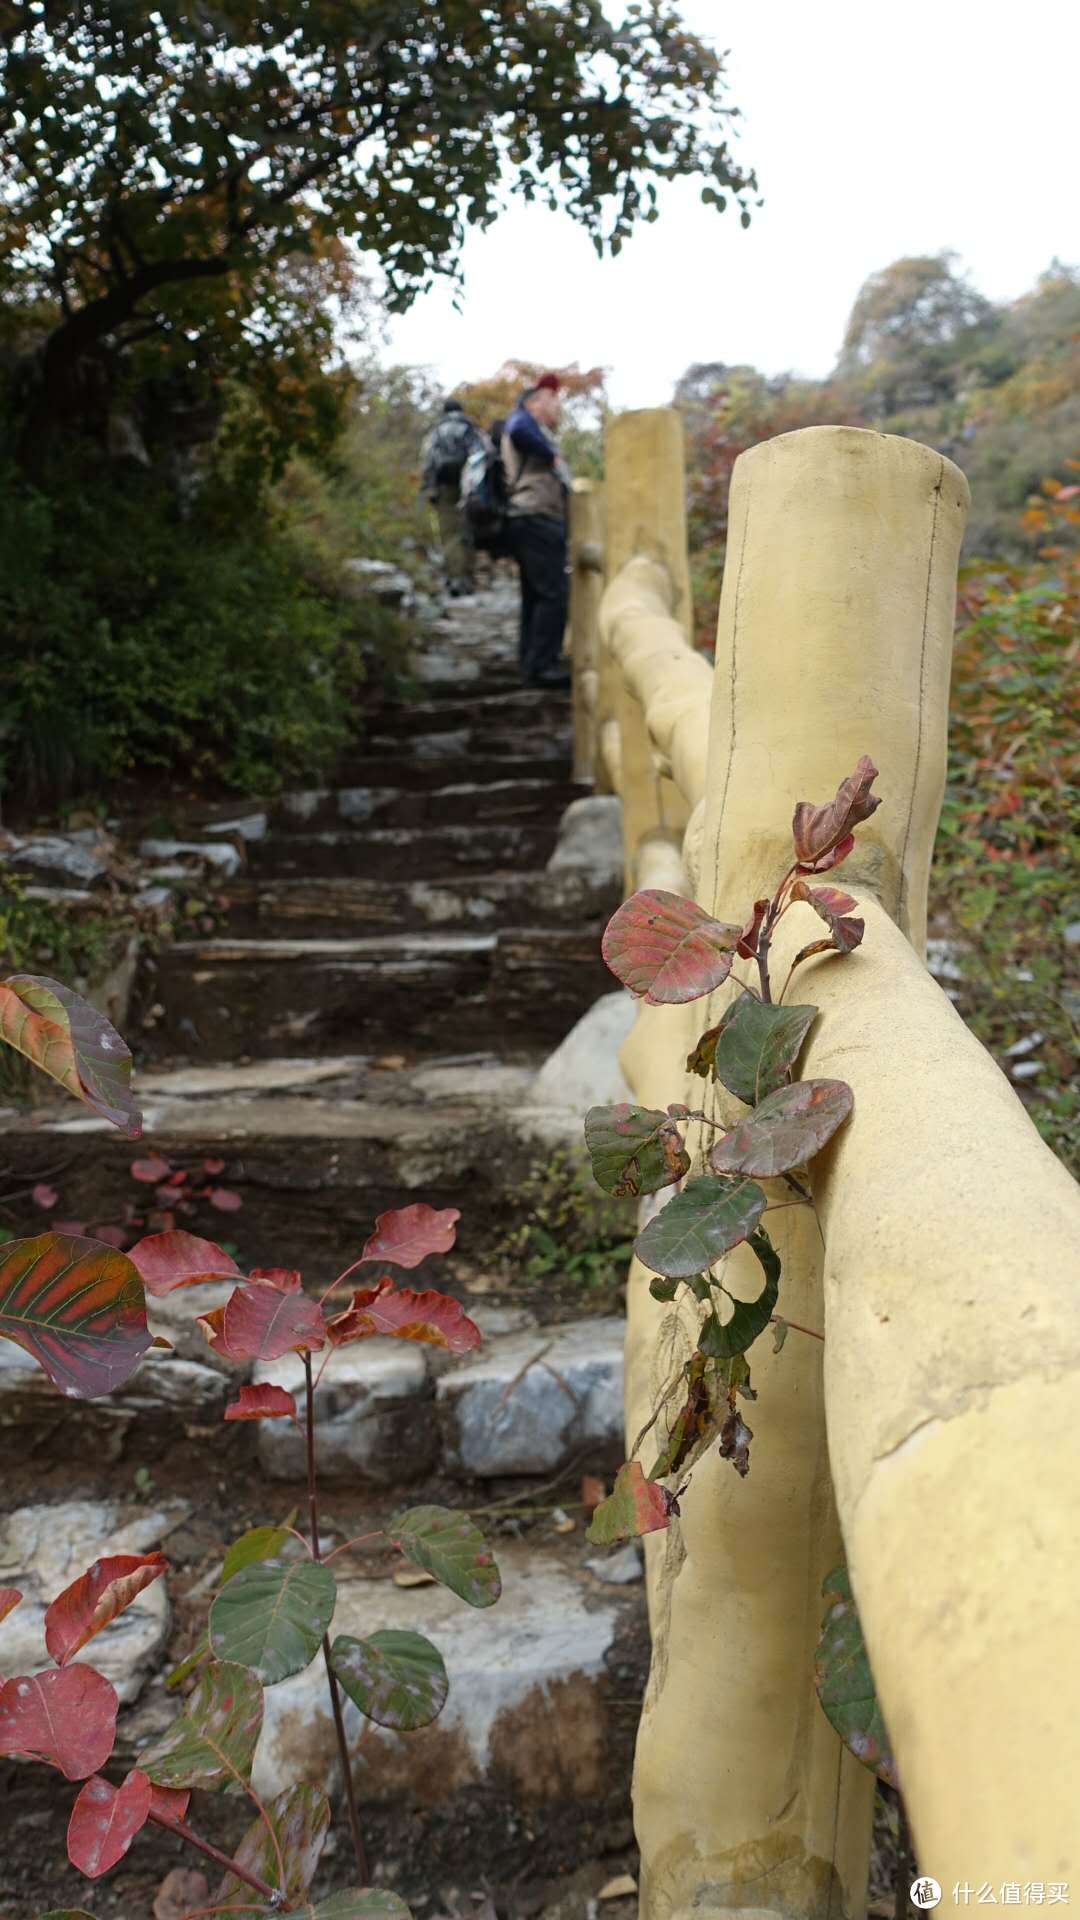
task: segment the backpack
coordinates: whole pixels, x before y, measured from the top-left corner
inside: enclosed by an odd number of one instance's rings
[[[451,484],[459,480],[464,465],[479,437],[478,431],[464,414],[453,413],[441,421],[434,430],[429,445],[426,464],[438,484]]]
[[[506,553],[506,524],[511,493],[500,449],[487,435],[481,435],[478,443],[469,454],[462,468],[460,490],[461,511],[472,542],[477,548],[495,555]]]

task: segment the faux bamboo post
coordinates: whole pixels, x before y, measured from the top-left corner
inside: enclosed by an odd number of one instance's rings
[[[605,556],[608,583],[615,580],[628,560],[637,555],[660,563],[670,577],[672,614],[689,640],[693,627],[686,537],[683,432],[681,416],[671,408],[626,412],[611,419],[605,438],[606,521]],[[602,703],[608,703],[620,729],[619,790],[622,801],[627,893],[637,887],[637,850],[646,837],[659,831],[680,837],[688,816],[685,804],[670,779],[657,772],[640,706],[618,672],[607,678],[601,672]]]
[[[570,643],[573,698],[573,779],[584,784],[594,781],[599,760],[597,729],[599,686],[599,609],[604,577],[602,490],[589,480],[575,480],[569,502],[570,564]]]
[[[945,724],[957,557],[967,504],[967,485],[951,463],[912,443],[849,429],[812,429],[765,443],[736,464],[715,673],[699,899],[722,919],[737,920],[751,900],[772,889],[788,863],[793,801],[827,798],[865,750],[882,769],[883,807],[861,831],[842,882],[862,897],[876,895],[918,942],[924,935],[927,872],[944,777]],[[811,1672],[823,1576],[842,1556],[826,1452],[822,1347],[793,1333],[780,1355],[755,1351],[752,1468],[744,1483],[713,1453],[698,1464],[679,1529],[649,1548],[654,1663],[639,1739],[634,1793],[647,1920],[683,1920],[732,1911],[830,1917],[859,1913],[864,1899],[872,1782],[830,1731],[813,1697]],[[862,997],[868,974],[860,954],[804,979],[800,994],[824,1007],[807,1070],[867,1081],[836,1162],[851,1222],[843,1271],[829,1289],[840,1305],[846,1387],[836,1410],[850,1449],[870,1391],[886,1408],[923,1342],[915,1327],[896,1345],[885,1326],[874,1330],[881,1363],[863,1384],[854,1327],[865,1319],[865,1269],[874,1274],[882,1188],[860,1197],[857,1163],[877,1128],[862,1119],[876,1072],[891,1060],[897,1028],[884,993],[871,1020]],[[651,1301],[639,1268],[631,1274],[628,1410],[631,1425],[648,1410],[665,1370],[690,1339],[685,1319]],[[639,1023],[624,1053],[637,1097],[658,1106],[681,1094],[676,1065],[694,1031],[716,1020],[730,993],[690,1010],[672,1009],[668,1040]],[[769,1224],[783,1261],[782,1311],[825,1332],[821,1248],[812,1218],[798,1209],[772,1215]],[[865,1550],[852,1553],[856,1590],[873,1594],[869,1626],[889,1632],[912,1598],[901,1569],[922,1565],[913,1509],[889,1556],[892,1599],[863,1573]],[[906,1268],[914,1268],[949,1207],[947,1156],[931,1206],[920,1155],[906,1206]],[[724,1263],[725,1286],[748,1296],[761,1285],[753,1258],[740,1248]],[[858,1030],[864,1061],[848,1060],[832,1005],[862,1007]],[[892,1193],[904,1187],[902,1144],[910,1108],[890,1138]],[[961,1801],[943,1760],[936,1779],[942,1824]],[[871,1539],[883,1551],[889,1526],[884,1501]],[[920,1608],[924,1661],[932,1662],[932,1624]],[[924,1854],[923,1867],[943,1880],[942,1855]],[[916,1836],[928,1834],[915,1785]],[[870,1293],[893,1298],[890,1271]],[[939,1340],[934,1364],[948,1368],[947,1350]],[[899,1644],[910,1655],[914,1636],[901,1630]],[[910,969],[920,965],[897,933]],[[943,1500],[934,1527],[948,1524]],[[889,1069],[903,1083],[904,1059]]]

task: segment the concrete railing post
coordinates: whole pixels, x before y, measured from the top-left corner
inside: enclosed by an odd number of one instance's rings
[[[735,470],[712,707],[709,769],[698,898],[723,920],[740,920],[752,899],[772,890],[788,863],[793,801],[826,799],[864,751],[880,765],[884,806],[861,831],[842,884],[883,901],[918,942],[924,934],[927,872],[943,783],[948,676],[957,560],[967,501],[966,482],[950,463],[914,444],[847,429],[813,429],[766,443],[741,459]],[[679,1528],[649,1545],[654,1664],[639,1737],[634,1803],[643,1859],[643,1913],[651,1920],[695,1920],[729,1911],[822,1917],[858,1914],[864,1901],[873,1782],[829,1729],[812,1693],[812,1659],[821,1616],[821,1579],[843,1556],[826,1449],[821,1345],[793,1334],[779,1356],[755,1347],[752,1469],[745,1483],[713,1452],[697,1465]],[[648,1297],[648,1275],[636,1267],[631,1277],[627,1407],[631,1426],[649,1414],[658,1389],[692,1341],[692,1324]],[[679,1056],[732,997],[726,989],[711,1003],[673,1010],[662,1041],[660,1019],[638,1025],[624,1053],[637,1099],[659,1106],[684,1095]],[[821,1245],[813,1219],[799,1209],[771,1216],[784,1267],[782,1312],[814,1328],[824,1326]],[[837,996],[859,997],[862,956],[819,971]],[[725,1262],[725,1285],[749,1296],[758,1289],[752,1257],[740,1248]],[[823,1068],[815,1051],[811,1070],[854,1078],[842,1056]],[[854,1257],[845,1283],[857,1301],[863,1280]],[[820,1000],[817,977],[803,981],[802,998]],[[858,1092],[851,1142],[865,1126]],[[874,1384],[884,1398],[891,1390],[886,1366]],[[876,1045],[891,1045],[887,1017]],[[828,1011],[818,1025],[828,1047]]]
[[[613,583],[628,560],[640,556],[660,563],[668,572],[671,590],[671,614],[689,639],[693,628],[686,533],[683,431],[681,416],[673,409],[661,408],[619,414],[610,421],[605,438],[606,525],[605,548],[607,581]],[[680,845],[687,818],[687,806],[668,775],[657,769],[640,706],[605,651],[600,680],[601,726],[613,717],[618,723],[618,788],[622,801],[627,893],[636,888],[638,851],[649,836],[663,835]]]

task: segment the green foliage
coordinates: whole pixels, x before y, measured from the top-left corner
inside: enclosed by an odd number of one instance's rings
[[[532,1170],[519,1192],[524,1219],[500,1243],[497,1257],[523,1289],[599,1313],[620,1306],[632,1247],[624,1206],[595,1186],[586,1157],[561,1148]]]
[[[73,916],[53,902],[31,897],[23,881],[0,865],[0,972],[45,972],[83,985],[97,976],[116,939],[125,932],[127,923],[98,914]]]
[[[54,478],[48,496],[9,468],[0,475],[0,626],[6,639],[0,666],[0,789],[31,801],[101,786],[135,770],[160,766],[250,791],[273,791],[289,780],[326,767],[346,737],[351,697],[363,678],[362,641],[379,626],[378,611],[332,602],[303,576],[298,549],[280,513],[229,491],[223,478],[211,484],[184,519],[169,488],[144,473],[88,455]]]
[[[966,1019],[1008,1070],[1018,1063],[1008,1050],[1039,1034],[1030,1056],[1041,1072],[1015,1081],[1037,1126],[1069,1166],[1080,1167],[1080,1101],[1073,1069],[1080,1016],[1066,930],[1079,917],[1073,864],[1062,854],[1080,835],[1075,659],[1080,633],[1080,554],[1070,543],[1080,529],[1080,510],[1069,488],[1050,481],[1025,516],[1030,532],[1043,538],[1043,558],[1025,565],[978,564],[966,569],[961,586],[962,619],[954,659],[948,786],[933,863],[932,894],[938,923],[961,936],[961,1007]]]

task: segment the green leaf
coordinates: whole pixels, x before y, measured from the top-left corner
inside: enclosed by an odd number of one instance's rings
[[[365,1890],[347,1890],[331,1895],[314,1905],[290,1908],[290,1920],[411,1920],[410,1910],[398,1895],[383,1890],[370,1888]]]
[[[785,1086],[768,1096],[736,1127],[720,1138],[710,1151],[709,1162],[715,1172],[752,1174],[761,1177],[773,1176],[802,1165],[817,1153],[851,1114],[854,1095],[845,1082],[828,1079],[810,1079]]]
[[[325,1794],[312,1785],[300,1784],[290,1787],[268,1803],[266,1811],[276,1835],[285,1870],[284,1888],[280,1880],[277,1850],[262,1816],[255,1819],[232,1854],[237,1863],[285,1894],[290,1911],[307,1892],[314,1877],[330,1826],[330,1806]],[[214,1902],[232,1912],[245,1914],[252,1920],[267,1913],[265,1901],[234,1875],[225,1874]]]
[[[778,1300],[781,1263],[765,1230],[760,1227],[746,1239],[764,1269],[765,1283],[759,1296],[753,1301],[737,1301],[729,1319],[722,1324],[714,1310],[706,1317],[698,1336],[698,1349],[712,1359],[728,1359],[745,1352],[768,1326]]]
[[[33,1238],[8,1241],[0,1254],[0,1334],[26,1350],[64,1395],[90,1399],[113,1392],[130,1377],[151,1345],[142,1280],[131,1261],[115,1248],[92,1239],[46,1232]]]
[[[747,994],[738,1000],[715,1048],[714,1075],[734,1096],[752,1106],[786,1083],[788,1071],[797,1058],[818,1009],[808,1005],[786,1007],[762,1002]]]
[[[865,1643],[846,1567],[837,1568],[824,1580],[822,1592],[827,1602],[815,1658],[815,1683],[823,1711],[847,1747],[863,1764],[894,1787],[899,1785],[889,1739],[876,1693]]]
[[[501,1594],[501,1578],[493,1556],[480,1531],[466,1515],[433,1505],[412,1508],[393,1521],[387,1530],[390,1538],[410,1560],[421,1566],[473,1607],[485,1607],[494,1604]]]
[[[217,1658],[236,1661],[256,1672],[265,1685],[273,1685],[305,1669],[315,1656],[334,1614],[337,1586],[329,1568],[309,1560],[288,1561],[272,1558],[243,1567],[216,1596],[209,1614],[210,1644]]]
[[[261,1526],[250,1529],[241,1536],[227,1550],[219,1582],[222,1587],[247,1565],[275,1556],[287,1540],[296,1515],[295,1507],[282,1527]],[[165,1676],[166,1690],[173,1690],[210,1655],[209,1633],[204,1633],[192,1651]]]
[[[66,1908],[67,1909],[53,1909],[39,1916],[37,1920],[94,1920],[94,1916],[90,1915],[87,1910]]]
[[[639,1461],[633,1460],[620,1467],[613,1492],[595,1508],[587,1533],[588,1540],[594,1544],[608,1545],[636,1538],[649,1532],[666,1529],[674,1506],[672,1496],[664,1489],[645,1477]]]
[[[650,1282],[650,1295],[659,1302],[666,1303],[672,1302],[676,1297],[681,1281],[672,1279],[668,1279],[662,1276],[656,1276]]]
[[[665,1112],[647,1109],[624,1102],[613,1106],[595,1106],[587,1113],[584,1130],[594,1178],[603,1190],[620,1198],[654,1192],[683,1178],[692,1164],[675,1121]]]
[[[197,1686],[167,1733],[138,1759],[137,1765],[157,1784],[170,1787],[197,1787],[213,1790],[225,1790],[248,1783],[263,1716],[263,1690],[256,1676],[243,1665],[215,1662],[200,1675]]]
[[[707,1175],[690,1182],[681,1192],[673,1196],[635,1241],[635,1250],[642,1263],[651,1270],[677,1279],[697,1276],[755,1229],[767,1203],[764,1191],[748,1179],[726,1180]]]
[[[362,1640],[344,1635],[337,1636],[331,1650],[331,1664],[347,1693],[365,1715],[378,1724],[401,1732],[416,1730],[435,1721],[446,1702],[449,1686],[444,1662],[437,1648],[421,1634],[403,1630],[379,1630]]]

